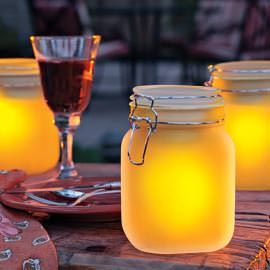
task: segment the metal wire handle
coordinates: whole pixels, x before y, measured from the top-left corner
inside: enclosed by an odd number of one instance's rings
[[[151,134],[156,130],[158,121],[158,114],[154,108],[154,103],[155,99],[153,97],[141,94],[134,94],[133,96],[135,105],[130,114],[129,119],[131,127],[131,132],[129,144],[128,149],[128,158],[130,162],[134,165],[143,165],[144,163],[145,156],[149,141]],[[143,121],[147,123],[148,125],[148,130],[144,145],[141,161],[134,161],[131,155],[131,151],[134,135],[136,130],[140,129],[140,126],[137,125],[136,122],[143,122]],[[135,115],[135,112],[138,106],[138,103],[137,98],[140,98],[138,97],[144,98],[150,101],[150,108],[151,110],[154,115],[154,121],[149,117],[139,117]]]
[[[208,68],[209,74],[210,72],[210,77],[208,81],[204,82],[204,86],[208,87],[212,87],[213,81],[213,72],[217,70],[214,65],[209,65]]]

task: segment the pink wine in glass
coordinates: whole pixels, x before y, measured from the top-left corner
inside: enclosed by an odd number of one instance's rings
[[[40,75],[44,97],[48,105],[54,114],[54,122],[59,131],[61,143],[61,159],[59,169],[59,173],[56,177],[57,181],[71,179],[80,181],[81,177],[75,167],[72,157],[73,136],[80,123],[81,114],[90,102],[92,87],[93,73],[94,65],[101,39],[100,35],[87,35],[85,36],[31,36],[30,39],[35,57],[39,64],[40,70]],[[68,188],[57,192],[58,195],[68,198],[78,198],[78,192]]]
[[[78,59],[58,59],[56,60],[39,60],[40,73],[42,86],[45,99],[48,105],[54,113],[65,113],[63,114],[81,113],[87,106],[90,100],[92,87],[93,64],[91,64],[90,60]]]

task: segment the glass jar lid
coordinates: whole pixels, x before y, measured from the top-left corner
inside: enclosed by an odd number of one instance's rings
[[[11,88],[26,87],[36,86],[40,84],[39,74],[39,70],[38,65],[35,59],[27,58],[2,58],[0,61],[0,86],[7,88]]]
[[[196,86],[180,85],[144,85],[140,86],[133,87],[133,94],[130,98],[131,100],[130,107],[134,106],[136,101],[137,106],[145,108],[151,106],[151,102],[153,107],[158,109],[173,110],[179,110],[198,109],[218,107],[223,107],[224,103],[223,99],[220,94],[220,90],[216,89],[212,87]]]
[[[129,98],[131,98],[130,106],[131,110],[130,117],[130,121],[137,121],[150,123],[155,126],[159,124],[188,125],[210,124],[219,122],[224,119],[224,102],[223,98],[220,94],[220,90],[211,87],[179,85],[145,85],[139,86],[133,88],[133,95]]]
[[[214,65],[209,66],[210,77],[209,81],[205,83],[205,85],[214,87],[219,89],[223,92],[227,92],[243,94],[252,94],[270,92],[270,61],[235,61],[233,62],[222,63],[212,66]]]
[[[30,75],[35,75],[39,74],[39,70],[38,65],[35,59],[27,58],[1,58],[0,61],[0,76],[11,76]]]
[[[270,79],[270,61],[235,61],[231,62],[221,63],[213,66],[213,65],[209,66],[209,70],[212,76],[215,77],[226,80],[253,80]]]

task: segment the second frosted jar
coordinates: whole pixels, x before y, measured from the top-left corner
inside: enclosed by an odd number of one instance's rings
[[[168,254],[172,253],[201,252],[213,251],[223,247],[229,242],[232,236],[234,225],[235,171],[233,143],[223,127],[224,107],[223,100],[218,91],[212,88],[187,86],[159,85],[157,86],[143,86],[135,87],[130,105],[131,111],[130,118],[131,128],[123,138],[121,151],[122,225],[129,240],[137,248],[145,252]]]
[[[212,68],[210,84],[221,90],[225,101],[226,120],[225,125],[227,131],[233,139],[236,149],[236,185],[238,189],[253,190],[270,190],[270,94],[270,61],[240,61],[238,62],[230,62],[218,64]]]
[[[58,132],[53,123],[53,116],[46,104],[43,97],[40,85],[39,72],[37,64],[34,59],[21,58],[3,59],[0,59],[0,152],[0,169],[10,170],[15,168],[24,170],[29,174],[40,174],[54,168],[57,164],[59,153],[59,145]]]

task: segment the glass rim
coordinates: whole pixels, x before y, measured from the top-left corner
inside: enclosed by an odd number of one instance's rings
[[[57,35],[55,36],[46,36],[36,35],[32,35],[30,36],[30,40],[33,41],[35,39],[52,40],[55,39],[61,40],[61,39],[65,40],[71,38],[75,38],[80,39],[78,38],[87,39],[101,40],[101,35],[98,35],[94,34],[92,35],[82,35],[66,36],[68,35],[62,36]]]

